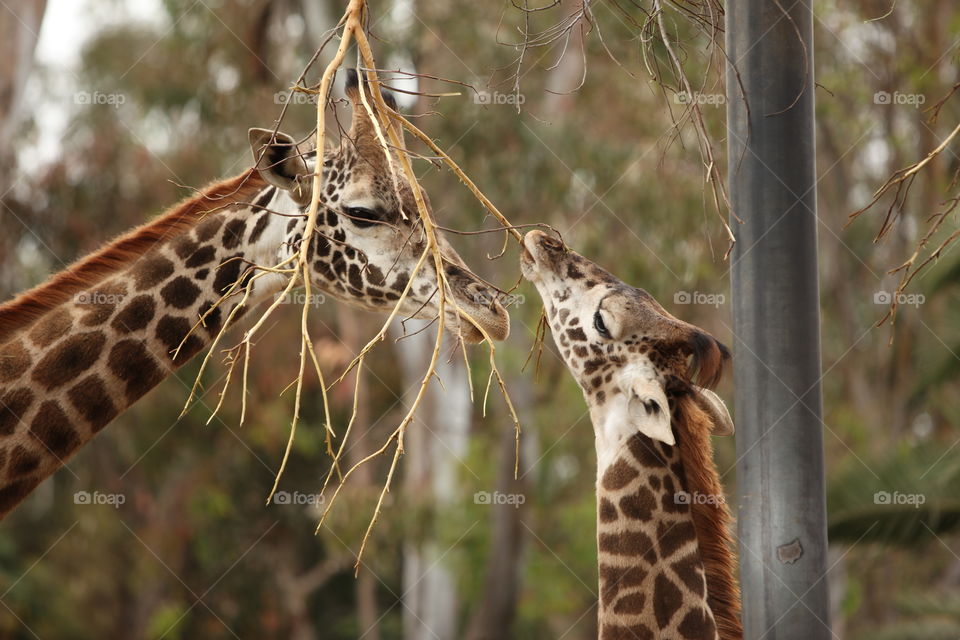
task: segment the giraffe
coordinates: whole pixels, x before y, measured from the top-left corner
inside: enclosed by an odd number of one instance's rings
[[[716,385],[730,353],[723,345],[701,330],[672,316],[645,291],[630,286],[541,231],[529,231],[524,238],[521,260],[523,275],[533,283],[543,299],[550,328],[562,357],[583,391],[594,428],[597,457],[597,513],[599,584],[599,637],[603,640],[638,639],[730,639],[742,637],[734,558],[729,530],[730,516],[713,462],[710,435],[732,434],[734,425],[721,399],[707,388]]]
[[[152,221],[120,237],[0,307],[0,518],[6,515],[38,485],[117,416],[212,341],[243,297],[243,286],[251,284],[254,293],[236,317],[282,290],[287,276],[267,272],[251,282],[257,265],[272,266],[299,251],[311,196],[310,184],[318,153],[300,151],[292,136],[251,128],[249,138],[256,165],[251,170],[212,185]],[[321,207],[309,253],[311,282],[324,293],[351,306],[381,312],[390,311],[408,289],[399,314],[434,318],[439,311],[435,265],[430,259],[414,274],[415,266],[427,243],[410,185],[399,175],[395,186],[372,122],[363,106],[356,71],[347,72],[346,92],[353,108],[351,127],[338,146],[323,151]],[[453,311],[454,302],[496,341],[507,337],[510,322],[494,291],[470,271],[445,239],[438,238],[451,301],[445,308],[447,326],[467,342],[482,341],[481,331]],[[234,289],[218,307],[213,303]]]

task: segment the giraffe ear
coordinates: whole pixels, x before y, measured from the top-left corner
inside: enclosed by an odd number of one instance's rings
[[[712,435],[719,436],[730,436],[734,434],[735,430],[734,424],[729,412],[724,402],[717,394],[710,390],[698,387],[695,387],[695,397],[698,405],[711,417],[713,424]]]
[[[627,411],[629,423],[631,428],[642,433],[651,439],[658,440],[672,446],[676,444],[671,424],[671,417],[666,395],[661,385],[655,380],[646,377],[633,380],[628,391],[628,404]]]
[[[259,128],[251,128],[248,133],[251,149],[260,175],[270,184],[289,192],[294,201],[301,206],[308,204],[311,198],[310,177],[308,169],[294,139],[287,134]]]

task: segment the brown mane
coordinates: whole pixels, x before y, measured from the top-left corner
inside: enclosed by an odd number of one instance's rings
[[[714,504],[692,501],[691,511],[707,582],[708,603],[713,613],[721,640],[740,640],[744,636],[740,619],[740,595],[736,575],[736,560],[730,528],[733,519],[724,500]],[[689,493],[707,496],[724,496],[723,489],[713,461],[713,451],[710,439],[713,425],[710,417],[698,404],[692,394],[683,394],[675,399],[675,417],[682,464]]]
[[[256,171],[248,170],[241,175],[212,184],[197,194],[182,201],[154,220],[125,233],[95,252],[75,262],[43,283],[21,294],[14,299],[0,306],[0,344],[4,344],[23,328],[28,326],[44,314],[113,273],[181,230],[193,226],[205,213],[219,211],[234,203],[246,202],[267,184]]]

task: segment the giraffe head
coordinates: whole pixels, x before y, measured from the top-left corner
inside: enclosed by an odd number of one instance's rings
[[[732,433],[733,424],[722,400],[708,388],[716,384],[729,357],[727,348],[705,332],[672,316],[646,291],[627,285],[602,268],[566,247],[562,242],[540,231],[531,231],[525,236],[522,263],[524,277],[533,282],[544,301],[552,333],[566,363],[582,389],[593,417],[601,469],[607,457],[615,457],[629,438],[638,432],[672,446],[678,440],[671,421],[670,398],[689,393],[713,419],[715,435]]]
[[[742,638],[734,560],[729,533],[730,519],[719,478],[713,465],[710,435],[733,433],[733,424],[723,402],[708,387],[715,385],[729,356],[727,349],[707,333],[670,315],[646,292],[628,285],[539,230],[525,235],[522,263],[523,275],[534,283],[544,301],[552,333],[566,363],[583,390],[591,414],[597,450],[597,516],[600,605],[598,610],[599,638],[692,638],[712,640]],[[691,495],[713,497],[712,502],[688,502]]]
[[[392,150],[389,159],[378,137],[377,128],[389,142],[386,129],[396,126],[384,116],[375,124],[363,102],[375,109],[370,86],[361,87],[355,70],[347,70],[346,92],[353,109],[351,126],[337,148],[327,150],[322,156],[323,190],[320,196],[316,227],[310,249],[312,282],[326,293],[350,305],[377,311],[390,310],[408,288],[399,312],[408,316],[430,318],[439,314],[439,280],[432,255],[416,270],[428,242],[410,183],[406,179],[397,156],[404,150]],[[259,173],[273,187],[259,204],[279,214],[291,217],[278,256],[281,260],[299,247],[312,195],[312,184],[318,153],[301,150],[292,136],[263,129],[250,129],[250,141]],[[509,319],[493,288],[474,275],[444,237],[438,236],[446,282],[445,322],[448,329],[472,343],[484,339],[474,322],[496,340],[503,340],[509,333]],[[393,97],[384,93],[385,102],[395,110]],[[420,191],[429,211],[428,194]],[[465,314],[473,320],[462,323]]]

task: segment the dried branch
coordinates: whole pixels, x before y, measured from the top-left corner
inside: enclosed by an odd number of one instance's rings
[[[322,486],[325,492],[336,473],[339,481],[316,526],[318,532],[349,477],[359,468],[392,450],[391,463],[355,561],[357,570],[382,508],[403,452],[404,434],[420,406],[432,379],[437,379],[436,370],[449,309],[459,319],[456,328],[458,335],[466,321],[475,327],[488,345],[492,379],[496,380],[515,425],[519,447],[520,423],[495,360],[496,349],[487,331],[451,296],[438,239],[439,226],[435,223],[409,159],[414,154],[407,151],[398,132],[405,128],[424,143],[442,160],[499,223],[507,239],[511,235],[519,242],[522,236],[445,151],[413,124],[388,106],[379,90],[382,85],[366,30],[367,0],[350,0],[336,28],[332,30],[291,89],[317,95],[315,140],[318,156],[312,178],[312,197],[307,212],[302,240],[292,256],[276,265],[249,265],[243,274],[197,322],[190,332],[197,329],[223,302],[235,296],[243,296],[231,310],[203,360],[189,397],[193,398],[210,359],[232,322],[249,301],[255,280],[268,274],[279,274],[288,278],[282,291],[243,335],[239,343],[222,352],[228,371],[214,415],[220,410],[237,366],[243,361],[241,423],[245,416],[249,365],[255,338],[267,320],[296,287],[303,286],[305,293],[300,320],[300,351],[297,375],[288,388],[295,388],[293,414],[284,454],[266,502],[270,503],[288,463],[300,419],[301,401],[309,360],[322,389],[327,452],[333,462]],[[331,83],[353,43],[356,47],[358,66],[366,81],[359,82],[360,104],[355,107],[364,109],[373,126],[375,136],[385,156],[395,194],[400,202],[400,170],[413,195],[419,217],[417,229],[423,234],[426,245],[408,279],[407,284],[378,332],[373,336],[333,382],[326,383],[309,331],[308,319],[312,286],[309,274],[309,251],[315,234],[324,182],[322,156],[326,131],[325,111],[330,102]],[[344,471],[339,467],[356,419],[361,376],[356,375],[352,413],[338,446],[334,450],[333,441],[337,436],[332,426],[327,393],[355,368],[361,369],[368,353],[385,338],[386,332],[410,294],[415,277],[430,259],[439,282],[435,293],[437,300],[437,339],[413,403],[382,446]],[[323,49],[339,33],[340,41],[332,58],[324,69],[317,85],[306,85],[306,75],[319,58]],[[290,102],[282,107],[275,134]]]
[[[903,217],[908,196],[917,176],[937,157],[943,153],[960,133],[959,123],[942,142],[919,161],[897,170],[875,191],[871,200],[865,206],[850,214],[845,227],[850,225],[864,213],[874,208],[882,200],[890,196],[880,228],[874,238],[874,243],[878,243],[886,237],[899,219]],[[895,323],[898,305],[910,283],[942,255],[944,251],[960,237],[960,231],[954,231],[929,254],[917,264],[924,250],[934,235],[939,231],[946,220],[960,205],[960,195],[953,195],[943,202],[941,210],[928,217],[929,228],[917,243],[911,255],[901,264],[889,270],[889,274],[900,274],[900,280],[890,302],[887,312],[875,325],[880,326],[889,320],[892,327]],[[935,105],[934,118],[938,115],[943,104],[956,90],[955,86],[946,97]],[[956,189],[960,175],[958,171],[947,188]]]

